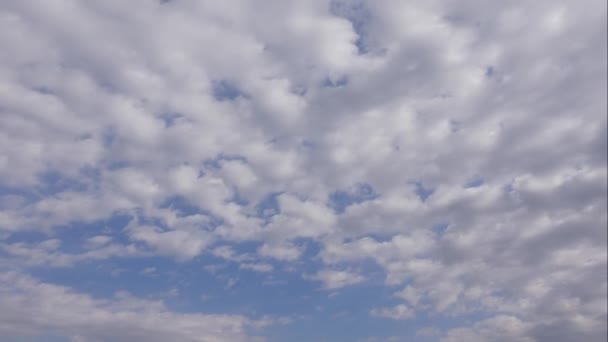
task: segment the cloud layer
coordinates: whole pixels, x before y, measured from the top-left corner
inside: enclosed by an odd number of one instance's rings
[[[606,340],[607,232],[606,3],[588,0],[580,2],[391,1],[189,1],[21,1],[8,1],[0,5],[0,100],[0,241],[1,293],[0,336],[62,336],[76,341],[177,340],[231,341],[263,338],[262,328],[293,319],[259,307],[249,316],[239,312],[221,315],[203,310],[188,313],[166,307],[166,303],[124,294],[103,299],[71,289],[78,284],[53,284],[35,278],[36,269],[71,268],[105,262],[168,259],[193,272],[208,272],[228,281],[230,290],[242,272],[254,272],[280,287],[293,286],[276,278],[293,274],[303,283],[316,285],[311,297],[363,287],[374,304],[364,310],[370,319],[416,321],[434,333],[417,335],[421,341],[535,341]],[[446,326],[437,322],[448,319],[459,322]]]

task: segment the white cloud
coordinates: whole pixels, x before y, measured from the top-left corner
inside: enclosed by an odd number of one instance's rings
[[[290,243],[282,243],[278,244],[272,243],[267,243],[263,245],[258,249],[259,255],[266,257],[271,257],[280,260],[292,261],[298,259],[302,253],[302,248]]]
[[[87,247],[95,247],[89,250],[78,253],[68,253],[60,251],[60,240],[56,239],[52,239],[37,243],[25,243],[21,242],[11,243],[0,242],[0,248],[6,255],[2,261],[2,266],[35,266],[68,267],[73,265],[79,262],[101,260],[115,257],[139,257],[144,256],[148,253],[139,249],[133,244],[126,245],[118,244],[108,244],[96,247],[88,245]]]
[[[265,263],[244,263],[239,266],[239,267],[243,269],[246,269],[251,270],[257,272],[266,273],[271,272],[275,269],[274,268],[271,264]]]
[[[526,335],[527,324],[515,317],[509,316],[498,316],[480,322],[475,324],[473,328],[458,328],[450,330],[446,337],[442,338],[440,342],[463,341],[461,340],[474,341],[488,341],[495,342],[504,341],[531,342],[536,340]]]
[[[187,260],[199,255],[204,248],[211,242],[209,237],[204,232],[194,231],[187,231],[177,230],[163,231],[158,228],[140,225],[129,228],[131,236],[134,240],[143,241],[155,249],[159,254],[173,256],[181,260]]]
[[[32,278],[15,273],[3,273],[0,277],[0,303],[4,309],[0,314],[0,332],[5,336],[25,335],[30,336],[42,336],[52,334],[60,334],[66,336],[77,336],[88,341],[130,341],[134,340],[161,341],[177,339],[183,341],[249,341],[254,336],[247,336],[246,329],[260,327],[271,322],[266,319],[257,321],[238,315],[185,314],[172,312],[165,308],[162,302],[142,300],[125,293],[118,293],[115,298],[105,300],[95,299],[87,295],[75,292],[65,287],[39,282]]]
[[[418,303],[421,297],[416,289],[410,286],[407,286],[402,290],[396,293],[395,292],[395,296],[403,299],[408,302],[411,306],[415,307]]]
[[[307,277],[307,278],[321,282],[323,286],[323,288],[328,290],[337,289],[348,286],[360,283],[366,279],[363,276],[357,273],[349,271],[344,271],[327,269],[323,269],[316,273]]]
[[[112,241],[112,237],[103,235],[97,235],[87,239],[87,244],[89,248],[93,249],[101,247],[108,244],[108,243]]]
[[[415,315],[413,310],[406,305],[400,304],[393,307],[383,308],[376,308],[371,310],[370,313],[373,316],[381,317],[396,320],[403,320],[412,319]]]

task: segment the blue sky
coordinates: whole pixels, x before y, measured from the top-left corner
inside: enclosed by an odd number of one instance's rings
[[[42,2],[10,0],[0,3],[0,133],[0,341],[104,342],[109,341],[192,341],[529,342],[606,341],[607,335],[607,236],[606,3],[590,0],[574,3],[544,0],[531,2],[351,0],[109,1],[50,0]]]

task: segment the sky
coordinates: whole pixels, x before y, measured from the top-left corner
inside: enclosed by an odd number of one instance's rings
[[[607,5],[605,1],[359,0],[131,0],[1,0],[0,5],[0,341],[24,342],[186,341],[533,342],[605,341],[607,337]]]

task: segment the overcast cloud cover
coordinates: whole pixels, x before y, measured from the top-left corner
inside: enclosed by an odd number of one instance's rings
[[[260,1],[118,0],[0,0],[0,341],[317,341],[534,342],[605,341],[607,337],[607,92],[606,2],[601,0],[562,1],[548,0],[524,1],[272,0]]]

